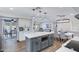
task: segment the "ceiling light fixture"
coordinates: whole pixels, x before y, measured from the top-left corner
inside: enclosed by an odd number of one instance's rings
[[[13,10],[15,8],[10,8],[8,9]]]

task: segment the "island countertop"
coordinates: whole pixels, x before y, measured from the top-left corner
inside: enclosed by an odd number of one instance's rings
[[[55,33],[53,32],[27,32],[29,33],[25,33],[25,37],[29,38],[33,38],[46,35],[53,34]]]

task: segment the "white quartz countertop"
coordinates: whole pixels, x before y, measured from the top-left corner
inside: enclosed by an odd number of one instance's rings
[[[71,36],[75,33],[65,33],[65,35],[70,36]]]
[[[25,37],[29,38],[33,38],[46,35],[53,34],[55,32],[27,32],[29,33],[25,33]]]
[[[71,36],[75,33],[66,32],[68,33],[63,33],[68,36]],[[60,34],[60,32],[57,33]]]

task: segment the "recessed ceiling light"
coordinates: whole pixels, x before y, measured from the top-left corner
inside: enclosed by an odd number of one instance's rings
[[[13,10],[15,8],[10,8],[8,9]]]

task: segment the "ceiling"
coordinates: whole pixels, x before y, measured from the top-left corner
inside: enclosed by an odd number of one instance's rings
[[[79,7],[71,7],[78,13],[79,13]]]
[[[0,16],[7,16],[16,17],[29,18],[33,16],[34,14],[32,10],[32,9],[36,7],[0,7]],[[41,7],[41,9],[43,12],[41,13],[47,12],[47,16],[51,19],[55,19],[56,17],[56,15],[68,15],[72,13],[74,14],[75,13],[79,13],[79,8],[77,7]],[[34,13],[37,14],[37,13],[38,12]],[[12,8],[13,8],[13,9],[12,10]]]
[[[27,8],[21,7],[23,8],[19,7],[13,7],[12,6],[13,10],[9,9],[12,7],[0,7],[0,15],[2,16],[6,16],[19,17],[29,17],[31,15],[32,9],[33,8]]]

